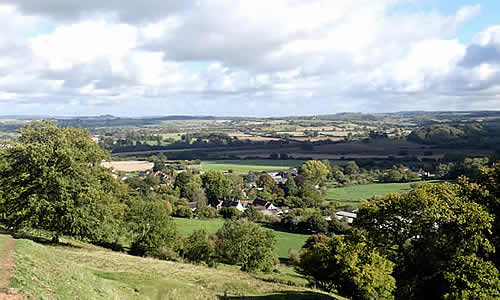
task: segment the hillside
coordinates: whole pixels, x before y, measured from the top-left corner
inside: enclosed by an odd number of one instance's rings
[[[226,266],[221,266],[216,269],[201,266],[142,258],[114,252],[94,246],[73,241],[65,245],[53,246],[24,239],[18,239],[16,245],[15,252],[16,270],[15,274],[11,279],[11,285],[29,296],[60,299],[264,299],[340,299],[320,292],[301,287],[275,283],[275,275],[249,274],[237,271]],[[6,235],[0,235],[0,239],[5,240]]]

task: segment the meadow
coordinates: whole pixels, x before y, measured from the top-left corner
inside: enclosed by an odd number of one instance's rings
[[[357,185],[345,187],[328,189],[325,199],[330,200],[335,200],[339,202],[342,207],[347,205],[356,207],[360,205],[360,201],[369,199],[375,196],[383,196],[390,193],[401,193],[410,191],[412,189],[412,185],[424,183],[443,183],[439,180],[435,180],[431,181],[425,181],[405,183],[377,183],[362,185]]]
[[[249,274],[224,266],[212,268],[177,262],[162,261],[154,259],[137,257],[111,251],[91,245],[64,238],[63,243],[56,246],[25,239],[18,239],[15,250],[16,271],[11,280],[11,286],[16,288],[29,298],[44,299],[209,299],[217,300],[224,299],[343,299],[339,297],[300,286],[281,283],[277,276],[290,277],[290,274]],[[0,235],[0,241],[5,239],[7,235]]]
[[[275,248],[275,252],[281,260],[285,260],[289,257],[288,253],[289,249],[299,250],[304,244],[308,236],[306,235],[286,232],[270,229],[274,232],[277,241]],[[218,219],[202,220],[193,219],[175,218],[174,219],[178,226],[179,230],[183,236],[187,236],[196,230],[203,229],[207,231],[208,233],[213,234],[224,224],[224,220],[219,218]]]
[[[250,172],[274,171],[290,169],[291,168],[300,166],[304,161],[302,160],[285,160],[257,159],[255,160],[229,160],[207,161],[203,161],[200,166],[203,171],[215,170],[218,171],[227,171],[231,170],[236,173],[240,173],[242,174]]]

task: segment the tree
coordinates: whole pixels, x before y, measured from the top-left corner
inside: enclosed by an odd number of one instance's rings
[[[359,168],[357,164],[353,161],[349,161],[346,165],[344,169],[344,173],[348,175],[359,174],[360,169]]]
[[[6,148],[0,160],[4,161],[0,170],[0,188],[3,192],[4,201],[3,206],[6,213],[6,225],[14,229],[32,228],[47,230],[53,233],[53,240],[57,242],[60,235],[68,235],[77,238],[97,241],[104,237],[109,226],[103,225],[114,223],[116,215],[110,207],[119,208],[118,183],[111,175],[110,171],[100,166],[101,161],[110,156],[91,139],[89,132],[73,128],[59,128],[51,121],[39,121],[25,126],[21,129],[19,140]]]
[[[262,213],[257,210],[254,206],[248,206],[240,217],[245,218],[252,222],[257,222],[261,221],[264,217]]]
[[[194,201],[195,195],[200,191],[202,185],[202,181],[200,175],[192,173],[191,171],[186,171],[178,174],[175,180],[174,186],[180,189],[181,197],[185,197],[190,200]]]
[[[355,226],[366,231],[371,243],[396,264],[394,272],[397,282],[397,297],[403,299],[438,299],[443,298],[445,294],[452,292],[445,271],[456,261],[457,257],[474,255],[486,259],[493,250],[488,238],[492,225],[493,217],[479,204],[474,202],[476,195],[474,187],[463,184],[423,184],[405,195],[393,194],[363,203],[358,213]],[[478,283],[469,282],[472,286]],[[453,293],[459,293],[456,289]]]
[[[296,196],[298,193],[298,188],[292,175],[288,173],[287,178],[287,179],[284,185],[284,188],[285,194],[287,197],[292,196]]]
[[[157,250],[163,247],[176,248],[179,235],[176,225],[172,218],[168,214],[168,212],[164,202],[157,200],[146,201],[141,199],[132,199],[130,203],[127,215],[127,222],[129,230],[132,235],[133,242],[131,248],[131,253],[138,256],[151,255]]]
[[[328,223],[324,216],[319,215],[321,214],[314,213],[316,214],[313,214],[308,218],[306,222],[307,226],[307,230],[312,233],[327,233],[328,231]]]
[[[293,261],[298,272],[306,276],[316,286],[327,291],[334,291],[343,296],[355,299],[394,299],[392,292],[395,287],[395,280],[391,275],[394,264],[380,255],[376,250],[369,247],[362,239],[342,236],[334,236],[330,238],[323,235],[313,235],[306,242],[298,256],[297,261]]]
[[[325,181],[329,173],[329,171],[328,166],[317,160],[311,160],[302,164],[299,169],[299,173],[305,177],[311,182],[314,184],[318,184]]]
[[[184,245],[185,245],[183,254],[185,258],[191,262],[198,264],[202,262],[206,263],[209,266],[215,266],[216,254],[215,243],[214,241],[205,230],[195,230],[190,236],[185,239]]]
[[[202,179],[203,185],[205,189],[206,195],[210,203],[216,205],[218,200],[226,199],[230,194],[232,185],[230,180],[221,172],[215,171],[209,171],[202,175]]]
[[[285,194],[284,193],[284,191],[278,186],[273,178],[269,174],[265,173],[259,176],[257,180],[257,186],[274,194],[281,195]]]
[[[219,213],[226,219],[234,219],[239,217],[242,213],[243,212],[239,211],[236,207],[223,207],[220,211]]]
[[[270,272],[278,261],[274,249],[276,239],[272,231],[264,229],[255,223],[245,220],[239,220],[235,221],[226,221],[216,234],[217,238],[217,246],[219,257],[223,262],[236,265],[240,265],[242,271],[252,272],[259,271]]]
[[[484,300],[491,299],[500,299],[500,288],[499,272],[493,263],[484,260],[474,255],[458,256],[449,264],[445,272],[444,277],[448,286],[448,292],[444,295],[443,299],[470,300],[480,299]]]

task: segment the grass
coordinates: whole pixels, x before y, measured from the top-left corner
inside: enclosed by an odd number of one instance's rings
[[[329,188],[325,197],[327,199],[339,201],[341,205],[359,206],[361,200],[369,199],[375,196],[382,196],[391,193],[399,193],[411,191],[411,185],[415,183],[375,183],[373,184],[359,185],[337,188]],[[416,182],[419,183],[440,183],[443,181],[436,180],[430,181]]]
[[[308,236],[301,234],[291,233],[273,230],[277,240],[275,248],[275,252],[278,256],[280,258],[285,260],[289,257],[288,253],[289,249],[299,250],[304,244]],[[213,234],[223,225],[224,221],[223,219],[198,220],[194,219],[173,218],[178,226],[179,230],[183,236],[187,236],[196,230],[203,229],[207,231],[208,233]]]
[[[213,170],[220,171],[227,171],[231,170],[237,173],[259,172],[266,171],[273,171],[284,170],[299,166],[305,161],[299,160],[268,160],[264,159],[260,160],[256,160],[231,160],[209,161],[203,161],[201,164],[201,169],[205,171]]]
[[[45,245],[21,238],[16,245],[16,271],[11,284],[30,297],[40,299],[209,299],[260,299],[264,300],[283,299],[341,299],[337,297],[302,287],[285,285],[261,274],[249,274],[228,268],[214,268],[136,257],[66,240],[70,245],[62,246]]]

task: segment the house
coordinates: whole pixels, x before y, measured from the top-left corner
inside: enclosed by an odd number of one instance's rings
[[[353,212],[343,211],[337,211],[335,215],[336,216],[338,220],[342,220],[345,218],[346,218],[348,223],[351,224],[352,224],[354,220],[357,216],[357,213]]]
[[[256,209],[260,211],[264,214],[274,214],[279,215],[283,214],[283,212],[271,202],[265,200],[257,199],[255,201],[254,199],[253,205]]]
[[[197,209],[197,202],[189,202],[189,206],[192,212],[194,213]]]
[[[267,174],[271,176],[277,184],[282,184],[286,183],[288,175],[297,176],[298,174],[298,169],[296,168],[291,168],[293,169],[279,171],[267,172]]]
[[[234,207],[241,212],[245,211],[246,208],[245,208],[241,202],[241,201],[237,200],[239,201],[223,201],[221,205],[221,207]]]

